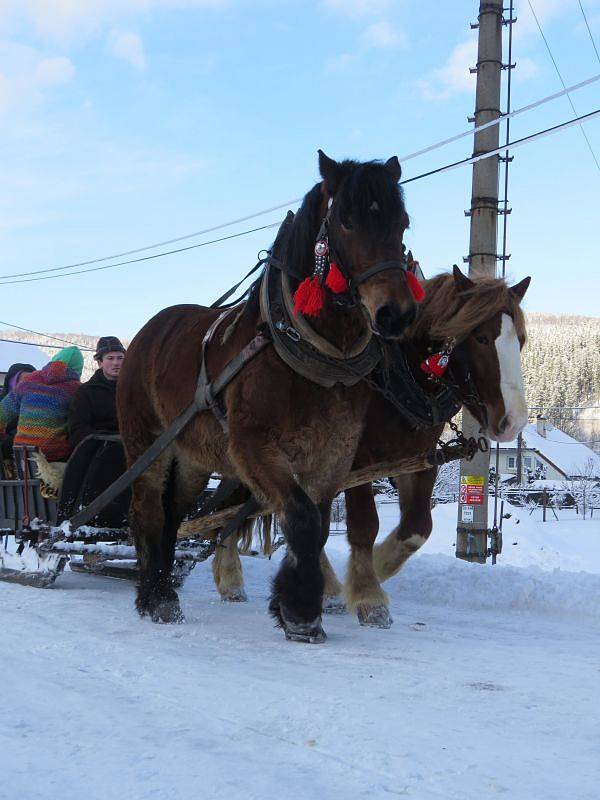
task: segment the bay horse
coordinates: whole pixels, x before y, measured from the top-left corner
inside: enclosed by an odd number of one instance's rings
[[[358,379],[326,388],[289,367],[271,344],[261,349],[226,386],[210,410],[198,414],[150,467],[133,484],[130,517],[140,568],[136,605],[140,614],[162,623],[182,622],[183,616],[171,578],[177,529],[207,484],[210,475],[238,476],[259,501],[276,509],[286,539],[287,553],[273,582],[269,610],[288,639],[318,643],[326,638],[320,621],[324,581],[319,558],[328,530],[328,513],[334,493],[353,462],[369,400],[369,389]],[[341,353],[352,351],[357,341],[400,338],[416,315],[416,303],[406,274],[402,238],[409,221],[399,183],[401,170],[397,157],[381,162],[334,161],[319,150],[320,181],[308,193],[273,254],[292,290],[323,278],[322,241],[323,229],[354,302],[337,305],[333,293],[326,290],[321,315],[309,320],[313,331]],[[130,345],[120,377],[117,401],[121,435],[130,466],[192,401],[203,369],[213,380],[264,328],[264,311],[257,286],[246,301],[227,312],[195,305],[179,305],[161,311],[140,330]]]
[[[394,365],[402,354],[409,371],[409,378],[419,385],[425,405],[442,390],[450,388],[454,405],[447,416],[458,411],[461,405],[467,408],[481,425],[481,432],[494,441],[511,441],[528,422],[520,355],[526,338],[525,321],[520,305],[531,280],[527,278],[510,288],[504,280],[482,277],[468,278],[455,266],[452,273],[444,273],[424,282],[425,295],[413,324],[409,326],[401,343],[387,345],[391,388],[401,396],[406,387],[393,383],[407,380],[406,373],[394,375]],[[345,491],[347,532],[351,550],[344,590],[323,551],[321,561],[325,579],[325,610],[343,607],[342,596],[347,607],[356,614],[362,625],[386,628],[392,624],[387,597],[380,584],[398,572],[403,565],[426,541],[432,530],[431,499],[437,467],[395,478],[401,509],[401,522],[380,545],[374,547],[379,525],[372,485],[367,484]],[[371,390],[365,425],[352,467],[358,469],[430,452],[435,448],[445,423],[414,426],[380,393]],[[239,599],[243,594],[243,576],[235,542],[229,541],[226,548],[217,551],[213,570],[222,599]],[[449,350],[447,371],[443,383],[424,372],[425,359],[444,349]]]

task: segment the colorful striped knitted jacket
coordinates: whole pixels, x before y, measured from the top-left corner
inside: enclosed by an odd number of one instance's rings
[[[49,461],[66,461],[72,451],[68,441],[68,429],[67,422],[69,407],[74,394],[81,384],[77,372],[70,368],[63,361],[52,361],[40,370],[25,375],[16,387],[0,403],[0,434],[10,422],[19,419],[14,441],[14,445],[33,445],[38,447]]]

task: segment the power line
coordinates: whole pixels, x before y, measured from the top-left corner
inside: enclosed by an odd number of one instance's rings
[[[584,120],[592,119],[600,114],[600,108],[596,110],[567,121],[548,128],[501,146],[493,150],[482,153],[472,157],[460,160],[439,168],[428,171],[412,178],[400,182],[403,184],[407,184],[419,179],[451,170],[464,165],[471,164],[498,154],[507,149],[507,147],[514,149],[535,140],[579,124]]]
[[[590,38],[593,47],[598,61],[600,64],[600,55],[597,48],[587,17],[582,4],[581,0],[579,0],[579,6],[583,16]]]
[[[205,242],[200,243],[173,250],[116,263],[67,273],[48,275],[40,277],[20,279],[20,280],[1,281],[0,285],[6,285],[48,280],[52,279],[63,278],[86,273],[110,269],[130,264],[137,263],[162,257],[213,244],[250,234],[259,231],[279,226],[281,222],[277,222]]]
[[[0,320],[0,325],[5,325],[9,328],[20,330],[26,332],[71,345],[86,350],[94,350],[90,348],[81,347],[77,344],[69,340],[54,336],[16,325]],[[4,341],[14,341],[12,340],[1,340]],[[24,343],[23,341],[18,343]]]
[[[18,277],[43,273],[60,271],[98,263],[142,252],[182,241],[232,226],[267,214],[271,212],[283,209],[300,202],[303,198],[298,198],[282,204],[242,217],[198,231],[168,240],[118,253],[111,255],[58,267],[48,268],[19,273],[0,275],[0,278]],[[263,228],[256,228],[255,231]],[[176,250],[171,252],[180,252]]]
[[[592,119],[600,114],[600,108],[588,113],[505,144],[495,149],[456,161],[441,167],[431,170],[401,181],[402,186],[424,178],[439,174],[495,156],[508,148],[517,148],[537,139],[547,136],[581,123],[582,120]],[[205,242],[165,252],[117,263],[68,273],[16,280],[0,280],[0,285],[18,284],[60,278],[118,267],[133,263],[137,263],[158,258],[201,247],[242,236],[258,231],[279,226],[280,222],[270,224]]]
[[[531,0],[528,0],[528,4],[531,10],[547,50],[554,66],[555,70],[564,89],[566,89],[566,85],[551,50],[547,40],[532,4]],[[582,133],[598,170],[600,171],[600,165],[582,124],[580,126]],[[577,116],[577,112],[569,93],[567,91],[567,97],[575,116]]]
[[[477,133],[488,128],[501,123],[565,95],[574,92],[599,80],[600,74],[592,76],[592,77],[519,108],[513,111],[508,112],[495,119],[476,127],[466,130],[461,133],[414,152],[406,156],[399,157],[401,163],[432,151],[468,136],[472,136]]]
[[[292,206],[301,202],[304,198],[300,197],[278,205],[226,222],[198,231],[160,242],[106,256],[56,267],[46,268],[30,271],[0,275],[0,279],[26,276],[61,271],[103,262],[143,252],[172,244],[239,224],[275,211]],[[534,109],[544,104],[596,82],[600,79],[600,73],[587,79],[538,100],[473,129],[469,129],[461,133],[399,158],[402,163],[424,154],[435,150],[492,126]]]

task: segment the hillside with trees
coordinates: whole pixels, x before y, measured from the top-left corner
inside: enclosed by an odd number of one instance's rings
[[[600,437],[600,409],[593,408],[600,405],[600,318],[541,314],[528,314],[528,340],[523,356],[527,401],[533,416],[541,410],[558,427],[582,441]],[[588,408],[587,412],[570,411],[571,407]]]
[[[533,419],[541,410],[558,427],[582,441],[600,439],[600,409],[592,408],[600,405],[600,318],[533,313],[528,315],[528,341],[523,353],[523,360],[527,398]],[[54,333],[50,335],[73,342],[83,348],[85,361],[84,378],[90,377],[95,367],[92,356],[98,337],[79,333]],[[51,357],[57,351],[46,346],[51,343],[60,344],[38,335],[19,331],[5,330],[0,333],[1,338],[34,342]],[[569,407],[590,408],[587,412],[572,412]]]

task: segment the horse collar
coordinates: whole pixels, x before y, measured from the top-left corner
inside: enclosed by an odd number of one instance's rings
[[[317,384],[329,388],[338,384],[349,386],[354,385],[373,370],[381,358],[381,349],[378,341],[367,329],[349,352],[342,352],[332,343],[322,337],[301,317],[295,319],[288,275],[268,265],[263,274],[260,290],[260,304],[262,318],[268,325],[276,352],[283,361],[297,373]]]

